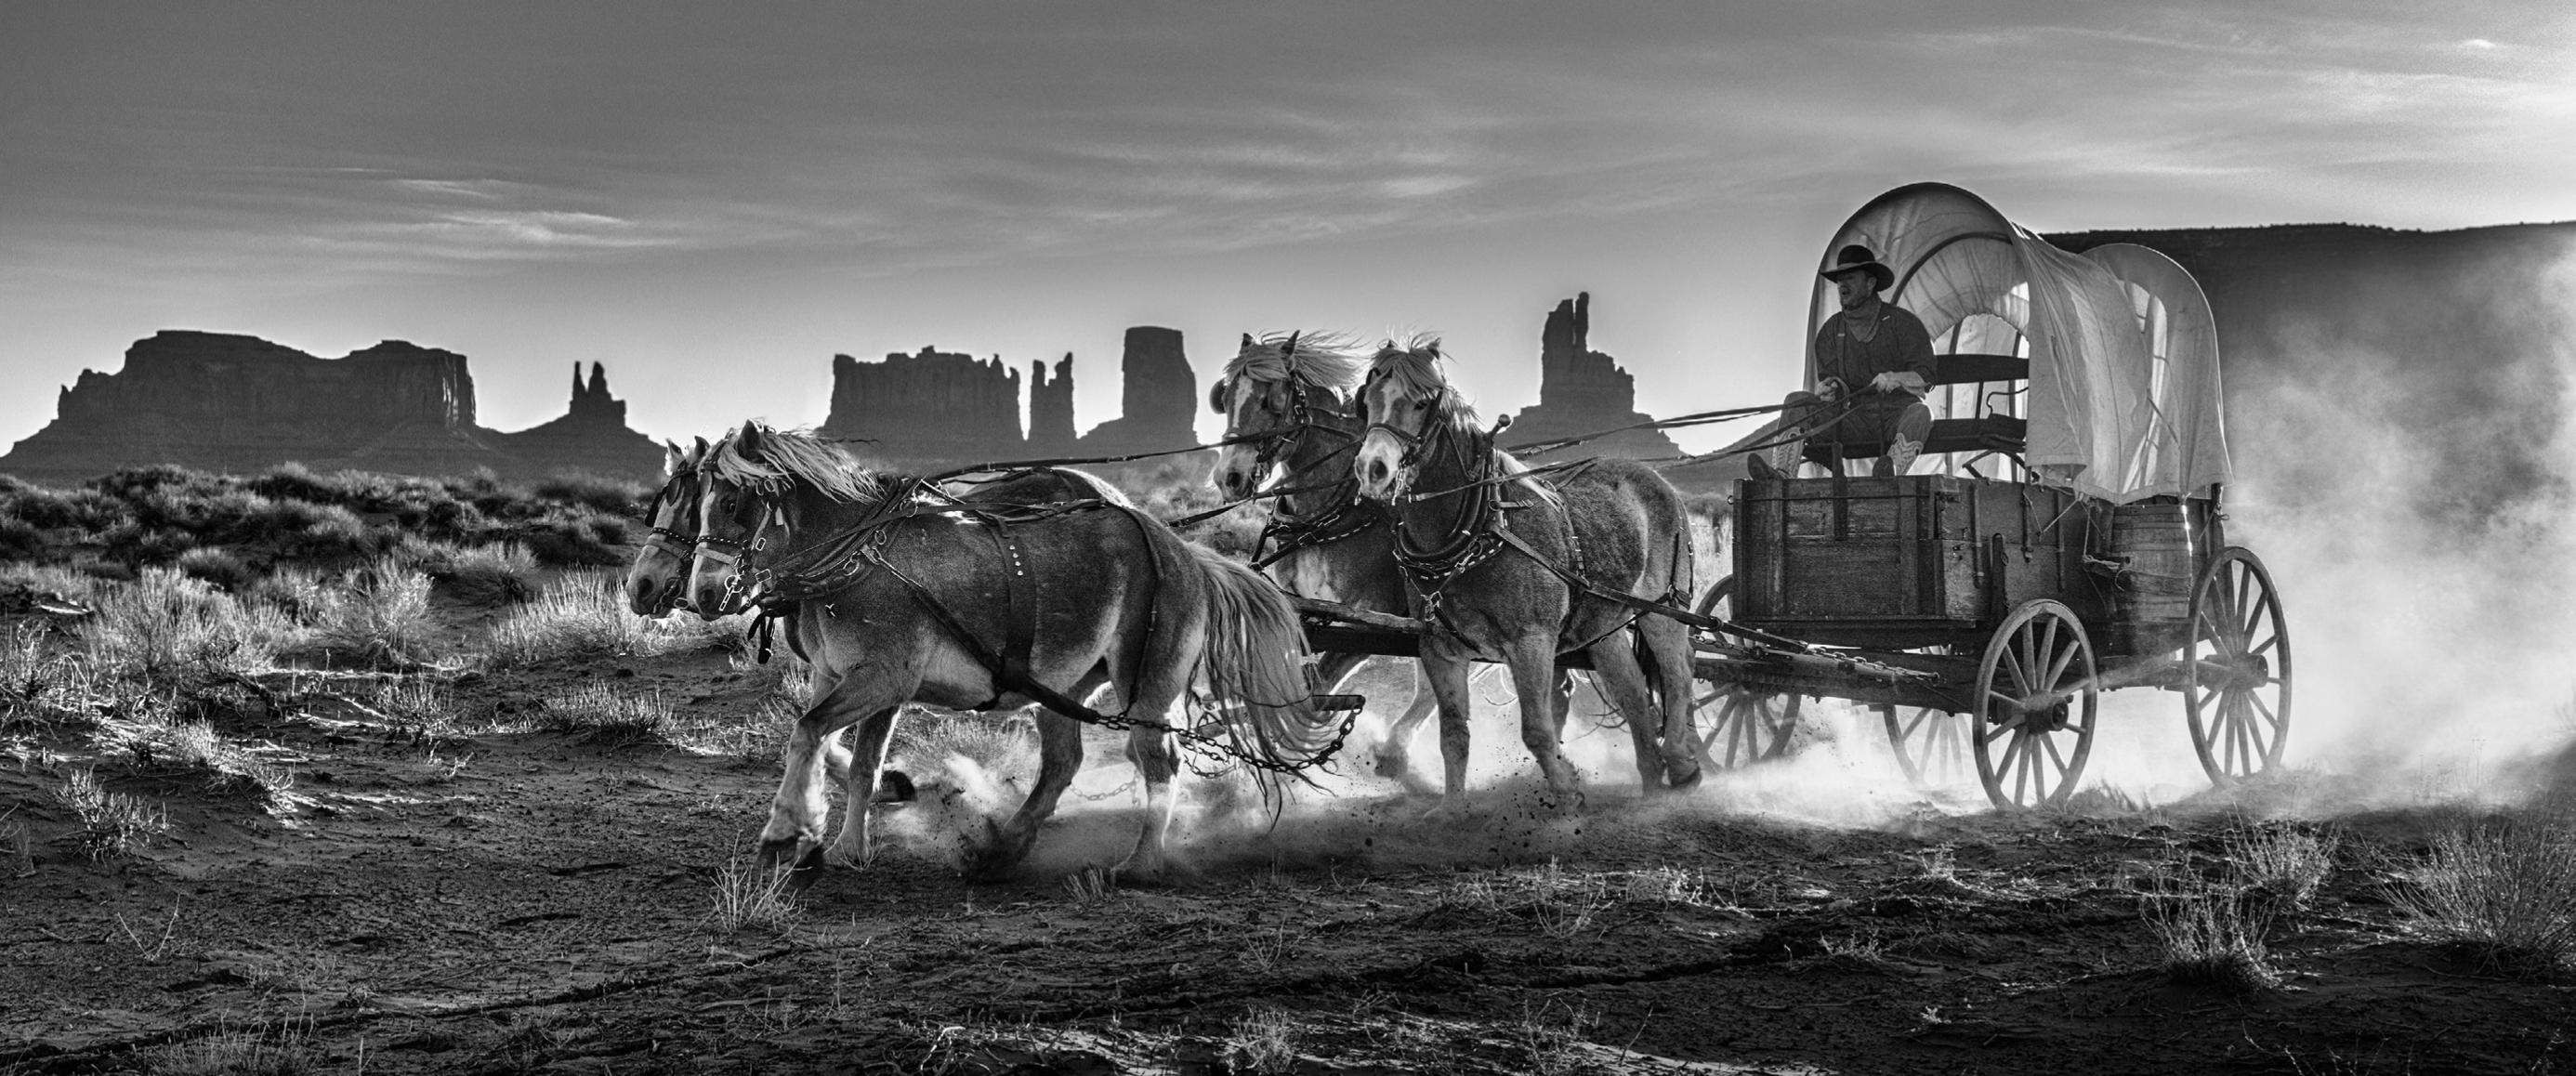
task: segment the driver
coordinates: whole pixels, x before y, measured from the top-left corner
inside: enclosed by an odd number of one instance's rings
[[[1921,450],[1932,419],[1921,399],[1935,368],[1928,330],[1915,315],[1879,298],[1895,281],[1895,274],[1864,245],[1854,244],[1840,248],[1833,267],[1819,274],[1836,286],[1841,311],[1818,329],[1815,339],[1816,392],[1796,391],[1786,396],[1780,427],[1795,430],[1804,414],[1848,397],[1852,409],[1826,429],[1807,431],[1747,460],[1750,475],[1760,480],[1792,475],[1806,440],[1865,442],[1887,446],[1872,471],[1875,476],[1903,475]]]

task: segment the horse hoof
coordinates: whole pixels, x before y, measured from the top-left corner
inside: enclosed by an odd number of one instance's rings
[[[765,871],[778,869],[782,864],[795,857],[800,841],[796,836],[782,839],[763,840],[758,846],[755,863],[758,868]]]

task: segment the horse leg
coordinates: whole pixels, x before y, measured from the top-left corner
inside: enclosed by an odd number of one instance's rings
[[[1685,791],[1698,785],[1702,777],[1697,740],[1694,734],[1695,654],[1689,627],[1667,617],[1647,616],[1638,621],[1639,650],[1649,666],[1647,672],[1660,698],[1662,723],[1660,747],[1669,787]]]
[[[1451,653],[1448,648],[1427,639],[1421,662],[1422,678],[1435,698],[1439,717],[1439,733],[1444,779],[1441,801],[1433,810],[1434,816],[1453,816],[1463,814],[1466,808],[1466,773],[1470,743],[1471,694],[1468,683],[1472,660],[1468,655]]]
[[[1593,665],[1594,683],[1604,691],[1618,711],[1631,736],[1639,777],[1644,791],[1650,796],[1662,790],[1667,766],[1660,737],[1662,717],[1648,691],[1646,676],[1628,632],[1621,630],[1586,647]]]
[[[1036,722],[1040,739],[1040,770],[1030,791],[1008,822],[990,832],[991,845],[978,864],[977,875],[987,881],[1004,877],[1033,849],[1040,827],[1054,814],[1062,794],[1079,771],[1085,753],[1082,722],[1043,707],[1038,708]],[[1095,681],[1079,686],[1072,694],[1074,698],[1086,698]]]
[[[846,792],[844,817],[825,862],[851,867],[862,867],[873,859],[873,806],[887,749],[895,729],[900,707],[891,705],[858,722],[851,734],[852,746],[843,752]]]
[[[822,829],[828,810],[824,779],[827,766],[825,744],[842,729],[862,717],[888,711],[886,730],[890,736],[892,708],[909,696],[917,681],[899,683],[891,676],[844,675],[826,695],[817,696],[793,727],[784,755],[782,780],[760,840],[759,861],[765,866],[774,866],[798,852],[800,843],[811,843],[811,850],[793,857],[799,870],[820,865]],[[877,765],[867,767],[873,784]],[[865,801],[860,801],[853,810],[865,810]]]
[[[1438,791],[1426,778],[1412,768],[1409,761],[1409,745],[1417,730],[1438,708],[1438,698],[1427,676],[1417,663],[1413,694],[1405,710],[1390,725],[1384,739],[1376,746],[1372,759],[1375,770],[1381,776],[1398,781],[1410,793],[1428,795]]]
[[[1133,852],[1117,869],[1118,878],[1125,882],[1152,883],[1162,880],[1167,868],[1165,844],[1177,800],[1172,784],[1180,766],[1173,734],[1140,724],[1130,730],[1125,754],[1137,769],[1143,785],[1145,821]]]
[[[1539,763],[1552,797],[1561,798],[1580,794],[1572,768],[1562,754],[1557,730],[1556,673],[1554,658],[1554,635],[1553,630],[1516,637],[1502,648],[1518,694],[1523,743]]]

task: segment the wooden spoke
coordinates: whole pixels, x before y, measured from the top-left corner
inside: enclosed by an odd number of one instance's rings
[[[1986,647],[1980,666],[1977,693],[1981,709],[1970,717],[1979,725],[1974,747],[1978,775],[1992,801],[2000,808],[2018,809],[2061,803],[2071,794],[2089,755],[2098,704],[2096,665],[2090,641],[2071,610],[2059,602],[2043,600],[2025,604],[2006,619]],[[2024,711],[2024,702],[2055,699],[2051,705]],[[1994,743],[2010,734],[1999,752]]]
[[[1901,708],[1883,703],[1876,707],[1901,770],[1915,787],[1929,789],[1954,786],[1967,780],[1974,772],[1969,761],[1968,721],[1963,715],[1926,708]]]
[[[1704,768],[1735,769],[1785,757],[1799,723],[1802,697],[1793,692],[1776,691],[1745,684],[1697,681],[1693,720],[1700,730],[1700,757]],[[1732,575],[1714,583],[1695,605],[1697,613],[1724,618],[1731,616]]]
[[[2232,546],[2220,552],[2194,588],[2190,621],[2196,630],[2185,652],[2183,697],[2196,753],[2212,781],[2222,786],[2277,767],[2287,740],[2291,711],[2291,645],[2277,590],[2260,560],[2247,550]]]

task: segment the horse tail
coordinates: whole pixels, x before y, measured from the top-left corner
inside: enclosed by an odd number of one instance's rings
[[[1200,666],[1210,696],[1231,716],[1225,730],[1235,754],[1255,763],[1266,793],[1272,786],[1267,776],[1280,767],[1300,767],[1323,761],[1339,744],[1347,724],[1315,706],[1305,673],[1310,654],[1296,610],[1276,585],[1247,566],[1197,544],[1185,542],[1204,582],[1205,634]]]

